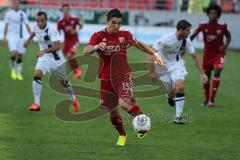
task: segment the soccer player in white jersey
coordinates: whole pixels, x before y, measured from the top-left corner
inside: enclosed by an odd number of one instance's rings
[[[31,30],[28,21],[27,15],[21,10],[20,9],[20,0],[13,0],[13,8],[6,12],[4,19],[5,24],[4,31],[4,35],[3,42],[6,43],[8,42],[9,49],[11,53],[10,57],[11,67],[11,78],[15,80],[23,80],[23,78],[21,74],[23,61],[22,57],[25,52],[25,49],[23,45],[24,43],[23,30],[25,25],[29,33],[30,34],[31,34]]]
[[[183,109],[185,100],[184,89],[184,80],[187,73],[185,66],[185,63],[182,57],[186,49],[188,53],[189,53],[196,64],[199,71],[201,75],[201,79],[205,82],[207,81],[207,77],[205,74],[198,57],[192,44],[188,37],[191,29],[191,25],[188,21],[184,20],[180,20],[177,25],[177,32],[167,34],[163,36],[158,40],[154,43],[153,47],[161,57],[163,61],[164,66],[162,67],[158,65],[154,62],[153,58],[149,56],[148,59],[150,74],[149,74],[152,79],[158,79],[162,81],[166,89],[168,96],[168,101],[171,106],[176,106],[176,114],[174,118],[174,123],[179,124],[183,124],[184,122],[182,116]]]
[[[59,34],[56,27],[50,26],[47,22],[47,15],[44,11],[39,11],[36,16],[36,20],[37,22],[38,23],[33,26],[33,32],[25,43],[24,45],[27,49],[27,47],[31,40],[35,37],[39,43],[40,50],[35,54],[38,56],[38,60],[35,68],[34,79],[32,85],[33,92],[34,96],[34,103],[29,107],[30,111],[39,111],[40,109],[40,99],[42,86],[41,81],[41,79],[46,72],[54,71],[54,74],[61,83],[64,88],[66,88],[67,93],[69,94],[70,98],[73,102],[74,111],[78,113],[79,107],[79,105],[77,97],[75,96],[71,85],[67,79],[66,70],[65,60],[60,46],[60,39]]]

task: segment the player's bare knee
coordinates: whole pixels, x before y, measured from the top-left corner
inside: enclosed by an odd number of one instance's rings
[[[16,55],[17,59],[21,59],[22,58],[22,54],[17,53]]]
[[[113,116],[117,116],[119,114],[119,110],[118,107],[113,108],[110,112],[110,115]]]
[[[184,93],[184,81],[182,80],[178,80],[176,83],[176,93]]]
[[[131,107],[131,102],[132,104],[131,99],[127,98],[120,98],[119,100],[119,104],[121,107],[122,108],[125,110],[129,110]]]
[[[17,55],[17,51],[12,51],[11,53],[11,57],[15,57],[15,59]]]
[[[219,78],[221,74],[222,68],[218,69],[217,68],[214,72],[214,77]]]
[[[179,93],[184,93],[184,84],[182,83],[183,84],[178,84],[176,87],[176,92]]]
[[[43,74],[41,70],[36,70],[34,74],[34,77],[38,77],[42,78]]]

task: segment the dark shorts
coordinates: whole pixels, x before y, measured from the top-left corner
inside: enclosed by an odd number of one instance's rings
[[[210,71],[214,69],[222,69],[224,64],[224,55],[218,55],[218,56],[210,58],[211,57],[204,57],[203,60],[203,68],[206,72]]]
[[[76,50],[78,46],[78,42],[71,42],[69,43],[64,43],[63,52],[65,56],[74,56],[76,54]]]

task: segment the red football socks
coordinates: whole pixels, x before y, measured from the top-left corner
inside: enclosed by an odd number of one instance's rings
[[[78,64],[76,59],[74,58],[72,59],[70,59],[69,62],[71,68],[74,72],[78,67]]]
[[[205,83],[203,87],[204,87],[204,90],[205,100],[208,100],[210,97],[210,83],[208,82],[206,83]]]
[[[126,133],[124,129],[121,116],[119,112],[110,112],[110,119],[112,124],[116,129],[118,131],[119,135],[124,135],[125,137]]]
[[[220,85],[220,78],[218,78],[214,77],[212,81],[212,88],[211,93],[212,91],[211,98],[212,99],[214,99],[218,89]]]
[[[128,111],[128,113],[134,117],[138,115],[143,114],[143,113],[140,108],[139,106],[135,105],[133,105],[131,109],[131,110]]]

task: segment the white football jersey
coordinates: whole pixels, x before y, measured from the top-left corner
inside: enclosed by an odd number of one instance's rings
[[[33,31],[35,34],[36,40],[38,41],[40,49],[40,51],[51,47],[53,46],[53,42],[60,41],[60,37],[56,27],[51,25],[51,26],[47,24],[47,25],[44,29],[40,29],[36,23],[33,27]],[[61,50],[58,50],[58,51],[51,53],[45,53],[44,56],[49,56],[47,57],[54,58],[55,60],[59,60],[63,58],[63,55]]]
[[[16,36],[20,38],[23,38],[23,27],[25,27],[25,23],[26,24],[30,23],[28,21],[27,15],[21,10],[16,11],[12,9],[8,11],[7,11],[4,18],[4,22],[7,23],[8,23],[8,36]]]
[[[186,49],[189,54],[191,54],[195,53],[195,50],[189,38],[188,38],[184,40],[178,40],[176,36],[176,35],[175,31],[174,33],[167,34],[163,36],[153,44],[153,48],[157,50],[157,52],[161,57],[163,61],[163,63],[167,66],[176,65],[176,64],[180,65],[184,65],[184,61],[181,56],[180,54],[182,50]]]

